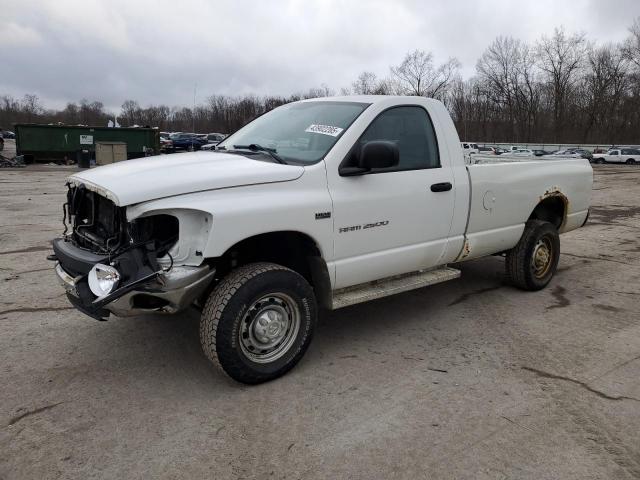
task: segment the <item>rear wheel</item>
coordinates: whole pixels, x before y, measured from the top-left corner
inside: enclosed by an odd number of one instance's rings
[[[221,281],[212,292],[203,310],[200,325],[200,338],[205,355],[214,363],[218,365],[232,378],[242,383],[255,384],[277,378],[293,368],[302,357],[309,345],[316,325],[317,313],[316,301],[312,288],[301,275],[285,267],[270,263],[255,263],[240,267]]]
[[[540,290],[548,284],[555,272],[559,261],[560,249],[559,235],[555,226],[548,222],[537,220],[529,220],[526,225],[522,237],[516,246],[507,253],[505,265],[507,279],[515,286],[524,290]]]

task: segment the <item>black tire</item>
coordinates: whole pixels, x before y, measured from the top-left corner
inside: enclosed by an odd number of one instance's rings
[[[529,220],[526,225],[521,238],[516,246],[507,252],[505,265],[507,280],[513,285],[521,289],[533,291],[542,289],[549,283],[557,268],[560,254],[560,241],[558,232],[555,226],[548,222],[537,220]]]
[[[603,164],[604,162],[605,161],[601,158],[596,158],[595,161],[596,164]]]
[[[299,274],[285,267],[270,263],[253,263],[238,268],[227,275],[215,288],[208,298],[202,313],[200,323],[200,338],[204,354],[236,381],[248,384],[257,384],[277,378],[295,366],[305,353],[312,339],[317,320],[317,306],[313,290],[307,281]],[[254,334],[256,329],[263,328],[256,324],[268,314],[270,309],[283,313],[278,319],[285,318],[288,326],[281,343],[281,351],[274,350],[278,356],[271,361],[268,351],[254,350],[259,335]],[[278,323],[275,330],[284,330],[283,324]]]
[[[627,159],[626,164],[631,165],[633,165],[637,162],[633,159]]]

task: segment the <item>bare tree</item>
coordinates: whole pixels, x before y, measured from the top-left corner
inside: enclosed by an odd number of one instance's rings
[[[377,77],[374,72],[364,71],[358,77],[352,84],[353,93],[357,95],[366,95],[373,94],[376,89],[377,85]]]
[[[517,96],[519,86],[518,65],[521,47],[520,42],[509,37],[498,37],[485,51],[477,62],[476,70],[488,97],[494,104],[506,114],[505,122],[507,126],[508,137],[513,137]]]
[[[640,17],[637,17],[629,29],[630,35],[627,39],[624,45],[623,49],[623,53],[626,59],[630,60],[634,64],[636,68],[640,69]]]
[[[96,101],[90,102],[83,98],[80,102],[79,112],[80,122],[85,125],[97,125],[106,124],[105,117],[104,106],[102,102]]]
[[[342,89],[347,92],[342,94],[350,94],[352,92],[357,95],[386,95],[390,93],[389,80],[379,80],[374,72],[364,71],[358,77],[352,84],[352,89]]]
[[[588,69],[583,78],[582,89],[580,97],[583,101],[584,112],[582,116],[584,121],[582,140],[587,142],[596,127],[605,133],[607,141],[613,143],[613,133],[617,129],[616,114],[619,108],[628,84],[628,77],[627,73],[629,62],[623,47],[609,44],[596,48],[590,48],[588,54]]]
[[[121,107],[121,112],[119,116],[120,120],[128,126],[132,126],[138,123],[140,115],[140,107],[137,101],[131,100],[126,100]]]
[[[579,73],[585,62],[588,45],[584,34],[575,34],[569,35],[561,28],[556,28],[552,37],[543,36],[536,46],[536,50],[539,68],[544,72],[552,99],[553,109],[553,126],[556,140],[562,136],[565,125],[565,117],[570,96],[576,83],[579,79]]]
[[[320,87],[310,88],[308,91],[301,95],[301,97],[306,99],[311,98],[316,98],[333,96],[335,93],[329,86],[322,83]]]
[[[33,94],[25,94],[21,102],[22,111],[26,122],[30,123],[34,121],[36,117],[43,113],[43,108],[38,96]]]
[[[394,82],[396,92],[401,94],[439,98],[444,98],[459,70],[460,65],[457,59],[451,58],[443,64],[437,67],[434,65],[432,53],[420,50],[416,50],[407,54],[401,64],[395,67],[391,67],[391,72]]]
[[[503,113],[501,121],[504,123],[506,135],[516,141],[529,141],[531,137],[537,116],[537,112],[540,100],[540,89],[536,81],[533,56],[528,46],[520,41],[509,37],[497,37],[485,51],[477,63],[476,68],[480,82],[480,86],[497,109]]]

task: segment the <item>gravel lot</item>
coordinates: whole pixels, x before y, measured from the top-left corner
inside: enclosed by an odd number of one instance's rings
[[[97,478],[316,478],[623,479],[640,478],[640,167],[596,166],[591,220],[585,228],[562,236],[560,271],[546,290],[528,294],[502,284],[503,259],[493,257],[462,264],[462,279],[324,315],[306,358],[284,378],[254,388],[235,383],[209,365],[199,349],[197,313],[191,312],[175,318],[159,316],[94,321],[70,308],[45,257],[49,252],[49,240],[60,234],[65,177],[74,167],[43,167],[0,171],[0,479]]]

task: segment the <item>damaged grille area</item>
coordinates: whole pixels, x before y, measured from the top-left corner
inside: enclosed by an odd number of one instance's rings
[[[96,253],[109,254],[115,252],[127,243],[126,226],[126,215],[123,207],[118,207],[110,200],[94,192],[90,191],[82,184],[76,187],[70,185],[67,194],[67,201],[64,207],[65,221],[65,236],[70,226],[72,241],[78,246]],[[67,218],[70,224],[66,224]]]
[[[148,244],[158,257],[164,256],[177,241],[179,232],[179,223],[177,217],[162,214],[141,218],[129,223],[127,221],[125,208],[116,206],[112,201],[88,189],[82,184],[78,186],[69,185],[64,211],[65,237],[79,247],[95,253],[113,255],[125,249],[144,244]]]

